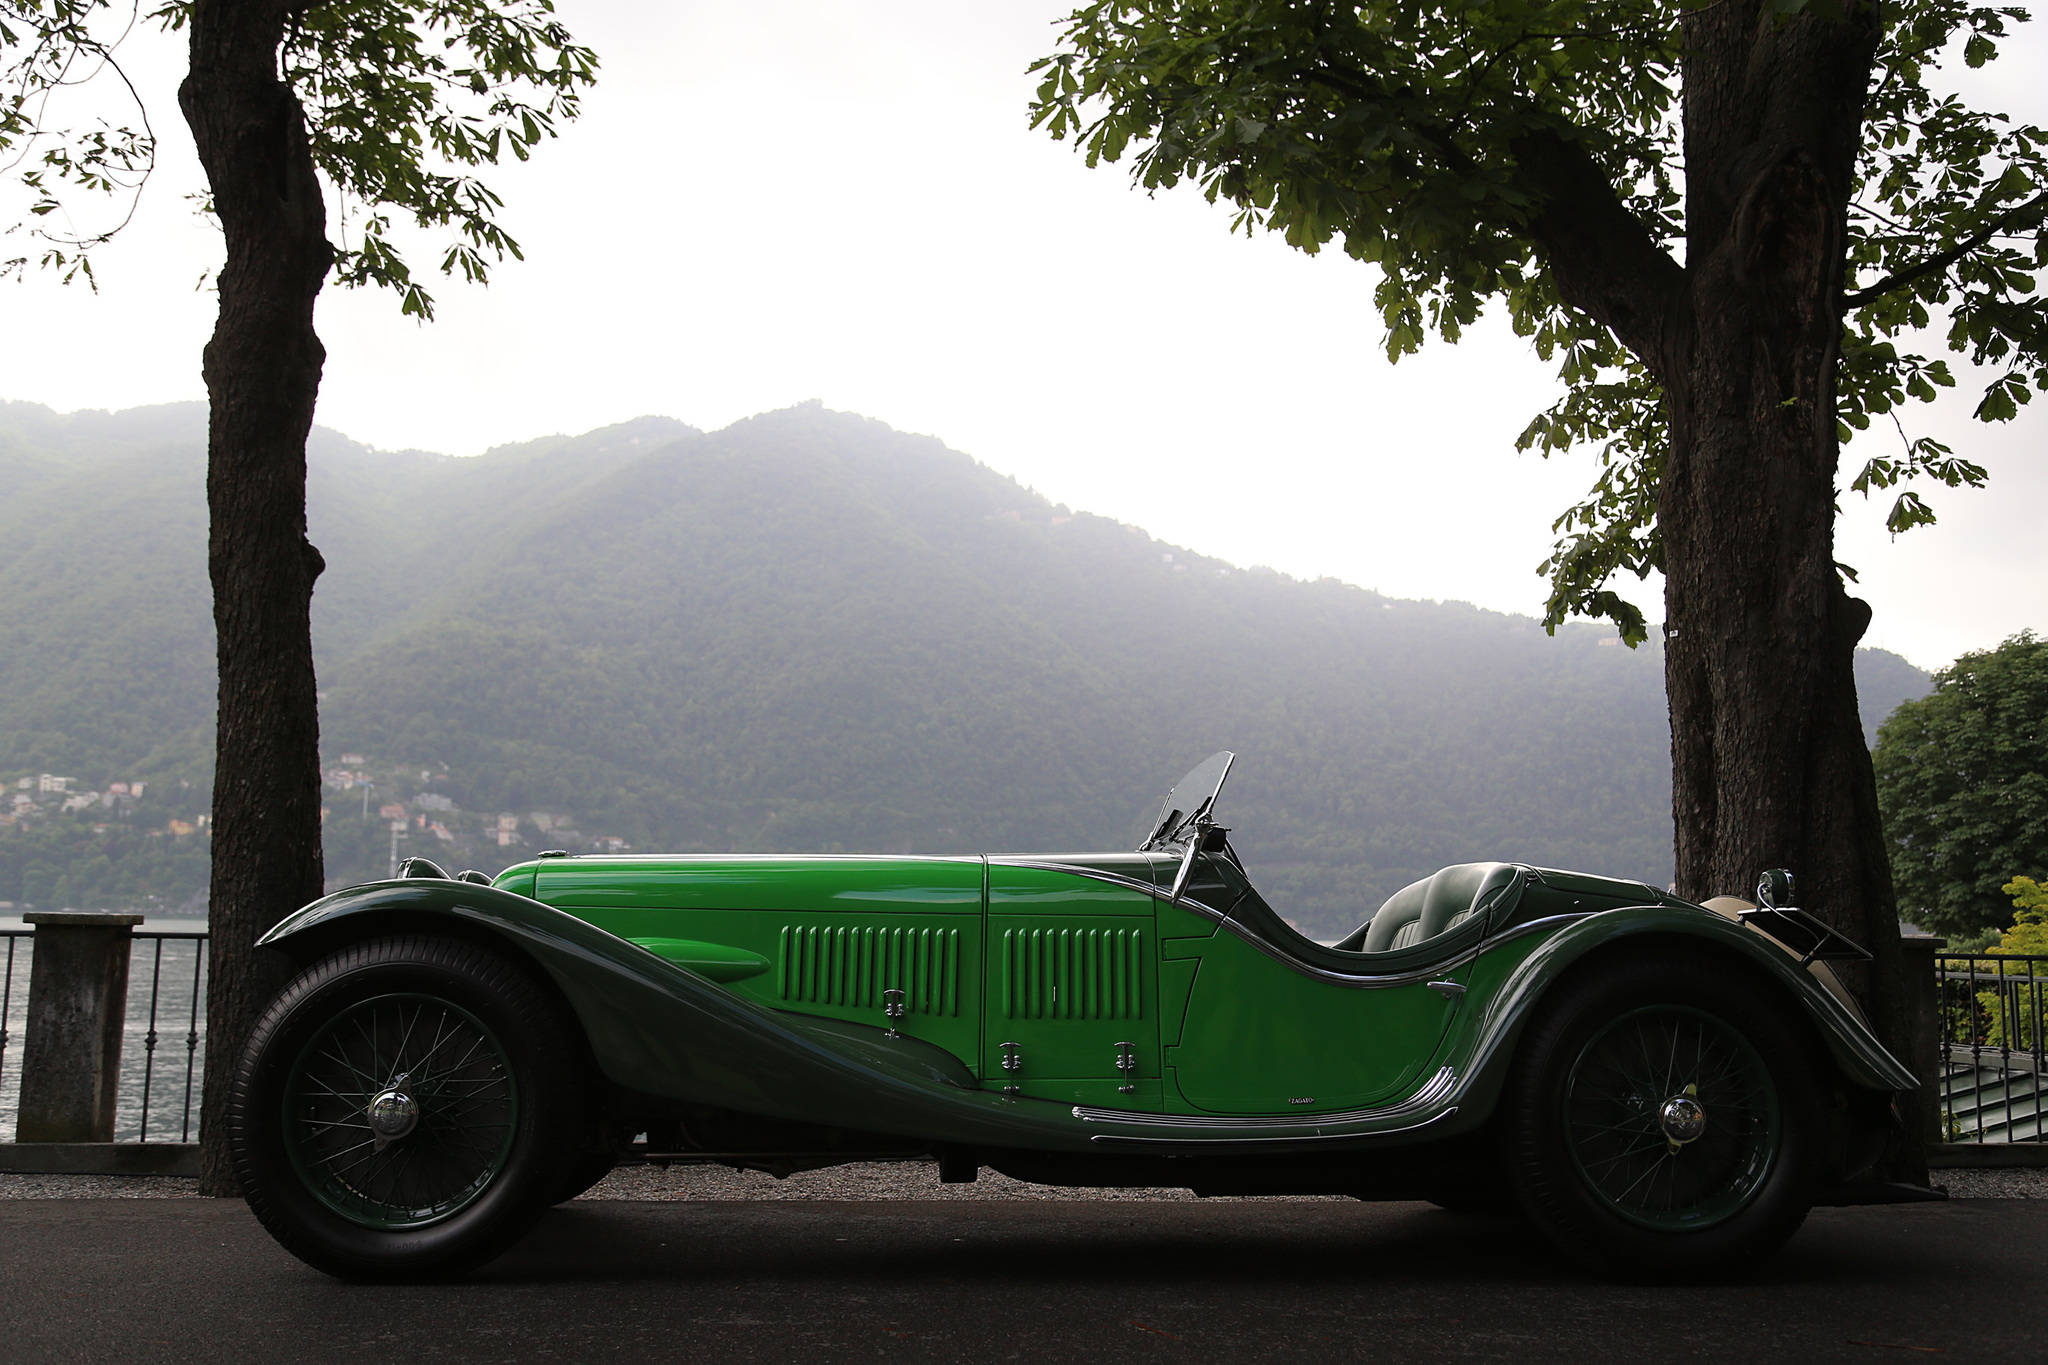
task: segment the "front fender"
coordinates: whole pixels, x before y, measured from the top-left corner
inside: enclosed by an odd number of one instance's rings
[[[1804,1011],[1847,1081],[1873,1090],[1889,1092],[1911,1090],[1919,1083],[1852,1012],[1782,948],[1752,929],[1707,911],[1688,913],[1670,906],[1638,906],[1578,916],[1549,935],[1513,965],[1496,989],[1486,992],[1486,1006],[1468,1031],[1461,1073],[1471,1080],[1460,1098],[1473,1118],[1490,1110],[1501,1088],[1521,1032],[1551,988],[1593,953],[1621,944],[1648,944],[1657,939],[1687,941],[1726,949],[1759,969]]]
[[[732,993],[698,974],[571,915],[524,896],[482,884],[409,877],[361,886],[330,895],[295,912],[264,936],[260,946],[319,951],[350,936],[347,920],[360,920],[361,932],[432,931],[437,922],[458,923],[508,942],[545,970],[567,999],[606,1078],[631,1091],[762,1115],[973,1145],[1086,1149],[1089,1137],[1067,1107],[987,1092],[953,1055],[910,1036],[889,1038],[879,1029],[776,1012]]]

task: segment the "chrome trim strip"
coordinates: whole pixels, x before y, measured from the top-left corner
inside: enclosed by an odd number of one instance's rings
[[[1297,973],[1332,984],[1357,988],[1383,988],[1423,982],[1434,976],[1468,966],[1490,944],[1484,939],[1451,957],[1435,959],[1405,972],[1377,974],[1340,972],[1306,963],[1234,919],[1222,918],[1219,923],[1233,931],[1245,942]]]
[[[1146,1148],[1169,1147],[1196,1147],[1210,1151],[1237,1148],[1259,1149],[1269,1145],[1295,1146],[1315,1143],[1358,1142],[1417,1131],[1438,1124],[1459,1112],[1458,1106],[1452,1106],[1429,1118],[1398,1128],[1359,1133],[1307,1134],[1271,1137],[1167,1137],[1107,1134],[1091,1135],[1090,1143]]]
[[[1530,934],[1548,931],[1552,928],[1589,917],[1595,911],[1573,911],[1526,922],[1488,938],[1481,945],[1482,951]]]
[[[1481,940],[1453,957],[1436,959],[1414,969],[1393,973],[1343,972],[1307,963],[1223,912],[1196,901],[1176,897],[1157,886],[1114,874],[1070,864],[1039,860],[991,858],[990,863],[1039,870],[1060,871],[1147,893],[1152,897],[1231,929],[1242,940],[1295,973],[1330,984],[1361,989],[1387,988],[1426,982],[1430,977],[1463,968],[1490,949],[1530,933],[1544,932],[1596,912],[1577,911],[1530,921]]]
[[[1544,932],[1595,913],[1587,911],[1547,917],[1522,924],[1483,939],[1454,957],[1439,959],[1406,972],[1382,974],[1342,973],[1304,963],[1237,922],[1226,918],[1219,922],[1236,931],[1241,939],[1298,973],[1334,984],[1359,988],[1381,988],[1426,982],[1430,977],[1462,968],[1493,948],[1528,934]]]
[[[1195,1131],[1230,1130],[1303,1130],[1400,1117],[1423,1110],[1444,1099],[1457,1084],[1456,1072],[1446,1065],[1410,1097],[1394,1105],[1318,1115],[1252,1116],[1202,1116],[1170,1115],[1074,1106],[1071,1114],[1082,1122],[1115,1123],[1135,1126],[1179,1128]]]
[[[1151,882],[1142,882],[1117,874],[1071,864],[1048,861],[1016,858],[991,857],[986,860],[988,864],[1037,870],[1057,871],[1100,881],[1149,894],[1156,899],[1172,899],[1160,888]]]

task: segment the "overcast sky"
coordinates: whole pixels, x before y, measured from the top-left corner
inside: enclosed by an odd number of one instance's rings
[[[493,445],[661,412],[705,428],[812,398],[941,439],[1061,502],[1125,520],[1206,553],[1308,577],[1329,575],[1399,596],[1464,600],[1505,611],[1540,613],[1549,521],[1591,481],[1590,457],[1549,463],[1513,452],[1513,436],[1554,394],[1549,370],[1497,320],[1391,367],[1370,302],[1374,272],[1335,254],[1309,260],[1273,238],[1244,239],[1192,191],[1149,198],[1026,125],[1027,64],[1052,47],[1052,21],[1070,5],[1032,0],[561,0],[562,14],[605,63],[586,116],[533,160],[493,176],[528,260],[504,266],[488,290],[441,282],[439,320],[426,328],[399,316],[392,297],[329,290],[317,318],[329,352],[318,421],[370,444],[476,454]],[[193,287],[218,256],[218,236],[182,200],[202,184],[175,101],[183,44],[150,33],[126,50],[165,146],[161,166],[127,235],[101,256],[98,295],[39,276],[0,291],[0,395],[73,411],[195,398],[213,298]],[[1970,424],[1969,397],[1908,418],[1992,469],[1991,490],[1931,495],[1942,524],[1889,542],[1880,505],[1846,501],[1839,557],[1857,567],[1877,615],[1868,639],[1932,668],[2026,627],[2048,631],[2046,401],[2004,429]],[[2043,34],[2032,32],[1970,90],[2038,123],[2048,123]],[[1844,458],[1856,464],[1890,436],[1869,433]],[[1633,589],[1657,621],[1659,589]]]

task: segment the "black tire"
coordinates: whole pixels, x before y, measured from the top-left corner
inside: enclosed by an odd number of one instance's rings
[[[254,1028],[234,1077],[228,1117],[231,1150],[242,1191],[262,1224],[289,1252],[329,1275],[359,1281],[426,1281],[460,1276],[499,1255],[524,1234],[557,1194],[574,1159],[581,1106],[571,1020],[524,968],[466,941],[403,935],[350,945],[303,971],[273,1001]]]
[[[1778,1250],[1799,1227],[1811,1206],[1820,1134],[1814,1068],[1800,1021],[1760,982],[1723,960],[1675,951],[1602,962],[1557,988],[1524,1034],[1502,1103],[1502,1142],[1509,1175],[1524,1211],[1559,1248],[1589,1268],[1618,1279],[1650,1282],[1712,1279],[1745,1269]]]

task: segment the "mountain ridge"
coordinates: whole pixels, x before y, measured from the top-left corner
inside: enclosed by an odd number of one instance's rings
[[[1533,619],[1240,567],[1153,538],[1139,528],[1059,505],[940,442],[812,403],[756,416],[709,434],[663,417],[499,447],[477,458],[373,450],[321,428],[309,444],[310,533],[330,561],[313,603],[327,761],[362,752],[379,787],[330,793],[329,872],[339,878],[381,874],[398,839],[372,807],[405,806],[405,850],[508,861],[561,828],[647,848],[1024,852],[1124,842],[1137,815],[1179,771],[1217,747],[1241,751],[1223,810],[1270,900],[1312,930],[1348,928],[1360,907],[1446,862],[1496,856],[1668,879],[1668,756],[1658,652],[1617,649],[1603,628],[1572,624],[1550,638]],[[209,777],[212,644],[204,578],[203,408],[196,404],[67,420],[29,404],[0,404],[0,482],[18,491],[0,513],[0,637],[25,646],[0,652],[0,776],[69,770],[93,788],[149,769],[151,810],[167,791],[197,802]],[[0,830],[0,896],[154,894],[135,859],[78,833],[62,854],[35,822]],[[1876,718],[1927,676],[1892,655],[1860,656]]]

